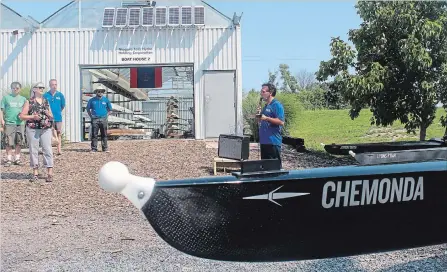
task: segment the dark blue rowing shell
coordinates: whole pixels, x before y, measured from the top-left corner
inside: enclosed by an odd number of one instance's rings
[[[168,244],[181,251],[194,256],[211,259],[233,261],[284,261],[339,257],[447,243],[447,160],[426,162],[363,166],[352,166],[298,170],[275,173],[258,173],[246,177],[240,176],[205,177],[192,179],[165,181],[157,181],[150,198],[141,209],[154,229]]]
[[[357,154],[362,153],[378,152],[397,151],[416,149],[423,149],[432,148],[447,147],[447,143],[441,139],[431,139],[427,141],[404,141],[388,142],[366,143],[340,144],[332,144],[324,145],[325,151],[331,154],[338,155],[348,155],[351,150]]]

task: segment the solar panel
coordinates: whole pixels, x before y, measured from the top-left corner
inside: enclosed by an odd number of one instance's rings
[[[181,24],[184,25],[191,25],[192,23],[192,7],[182,7],[181,10],[181,17],[182,19]]]
[[[178,7],[169,7],[169,22],[168,20],[169,25],[178,25],[180,22],[180,8]]]
[[[116,15],[115,26],[119,27],[123,27],[127,25],[127,19],[128,9],[126,8],[117,8],[116,11],[117,9]]]
[[[104,9],[103,18],[103,27],[112,27],[113,25],[115,13],[115,8],[106,8]]]
[[[141,15],[140,17],[141,11],[141,9],[139,8],[130,8],[129,11],[129,26],[138,26],[140,25]]]
[[[195,8],[194,6],[194,23],[197,25],[204,25],[204,7],[200,6],[196,6]]]
[[[154,13],[154,9],[151,7],[146,7],[148,8],[143,8],[142,25],[145,26],[151,26],[155,23],[153,21]]]
[[[166,15],[167,11],[166,7],[157,7],[156,10],[156,24],[157,26],[166,25]]]

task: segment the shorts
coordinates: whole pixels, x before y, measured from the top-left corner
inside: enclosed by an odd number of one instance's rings
[[[63,132],[62,131],[62,122],[58,122],[54,121],[53,124],[53,128],[59,133]]]
[[[6,124],[5,127],[5,138],[6,136],[5,144],[8,146],[14,146],[19,145],[23,147],[25,144],[25,125],[18,125]]]

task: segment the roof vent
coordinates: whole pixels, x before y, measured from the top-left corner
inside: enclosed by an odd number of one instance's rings
[[[122,3],[122,7],[137,7],[152,6],[152,5],[154,1],[146,0],[123,0]]]

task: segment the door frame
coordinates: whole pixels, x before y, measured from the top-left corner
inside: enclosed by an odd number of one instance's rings
[[[202,97],[203,117],[203,133],[204,139],[212,139],[215,137],[207,137],[206,118],[206,104],[205,100],[206,96],[206,74],[209,73],[216,72],[233,73],[233,101],[234,118],[233,122],[234,126],[234,132],[232,133],[236,133],[237,129],[237,117],[238,119],[237,112],[237,86],[236,82],[237,70],[235,69],[229,69],[217,70],[214,69],[210,70],[203,70],[203,91],[201,97]]]

